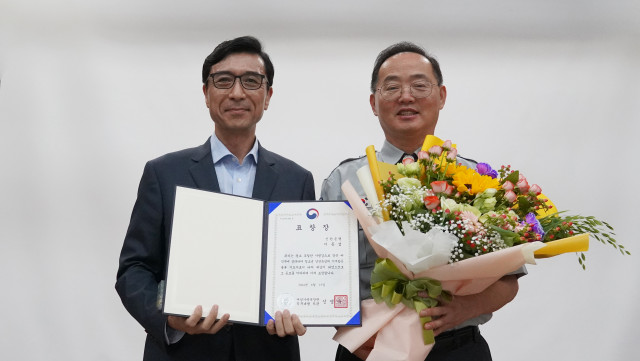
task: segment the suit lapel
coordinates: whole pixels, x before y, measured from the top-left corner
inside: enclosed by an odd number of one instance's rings
[[[210,138],[205,144],[197,148],[192,158],[193,164],[190,169],[190,172],[198,188],[204,190],[218,192],[220,192],[220,190],[211,153],[211,149]]]
[[[273,166],[274,166],[276,162],[271,152],[268,151],[259,144],[258,157],[258,161],[252,197],[255,198],[265,200],[269,200],[273,190],[277,182],[278,175]]]

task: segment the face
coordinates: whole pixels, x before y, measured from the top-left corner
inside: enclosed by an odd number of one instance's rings
[[[243,88],[238,77],[235,82],[231,89],[219,89],[214,86],[211,77],[203,87],[206,104],[209,109],[210,115],[215,124],[215,131],[217,136],[244,135],[254,136],[256,125],[261,118],[265,110],[267,110],[272,92],[272,87],[268,91],[265,76],[262,86],[255,90],[248,90]],[[263,61],[259,55],[246,53],[235,53],[228,56],[211,67],[210,74],[225,71],[237,76],[250,72],[266,75]]]
[[[409,139],[414,138],[419,141],[427,135],[434,133],[440,110],[444,107],[446,96],[446,88],[438,85],[430,63],[425,57],[415,53],[407,52],[397,54],[387,59],[380,68],[376,89],[384,85],[394,83],[402,88],[401,95],[397,100],[392,101],[384,100],[378,90],[370,96],[370,101],[373,112],[378,118],[387,139],[394,145],[405,143]],[[409,90],[410,85],[416,82],[426,80],[433,84],[430,95],[423,98],[415,98]]]

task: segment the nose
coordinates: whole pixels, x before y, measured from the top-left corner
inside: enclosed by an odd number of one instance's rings
[[[409,86],[405,86],[407,87],[402,87],[400,91],[400,95],[398,99],[398,101],[402,103],[407,102],[413,102],[415,99],[412,93],[411,92],[411,87]]]
[[[236,78],[234,83],[231,89],[230,88],[229,97],[232,98],[244,98],[246,95],[244,91],[244,88],[242,87],[240,79]]]

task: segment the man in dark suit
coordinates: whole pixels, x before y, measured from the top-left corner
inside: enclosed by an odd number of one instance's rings
[[[256,125],[268,107],[273,90],[273,65],[258,40],[252,37],[242,37],[220,43],[204,61],[202,77],[205,101],[215,126],[214,134],[201,146],[168,154],[148,162],[145,167],[120,257],[116,289],[126,309],[148,332],[143,360],[300,360],[297,335],[303,335],[306,330],[297,316],[285,311],[276,313],[275,318],[265,327],[228,323],[229,314],[218,317],[218,308],[215,304],[204,319],[202,307],[198,306],[190,317],[164,316],[158,306],[158,288],[166,273],[168,246],[170,238],[176,185],[252,197],[265,200],[315,200],[313,177],[310,172],[291,161],[265,149],[258,142],[255,135]],[[224,253],[224,242],[234,242],[230,239],[220,242],[220,252]]]

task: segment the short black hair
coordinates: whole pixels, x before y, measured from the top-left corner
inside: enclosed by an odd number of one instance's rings
[[[229,55],[237,53],[243,53],[258,54],[262,59],[264,63],[266,75],[268,83],[266,89],[268,89],[273,85],[274,69],[273,65],[267,53],[264,52],[262,45],[258,39],[252,36],[243,36],[237,38],[225,41],[216,46],[212,53],[208,55],[203,64],[202,75],[202,82],[206,85],[212,66],[220,62]]]
[[[416,53],[423,56],[431,63],[433,71],[439,86],[443,85],[443,78],[439,63],[434,57],[429,54],[420,46],[410,42],[404,41],[392,45],[381,51],[378,55],[375,62],[372,74],[370,88],[372,93],[375,93],[378,80],[379,72],[381,66],[390,57],[400,53],[407,52]]]

